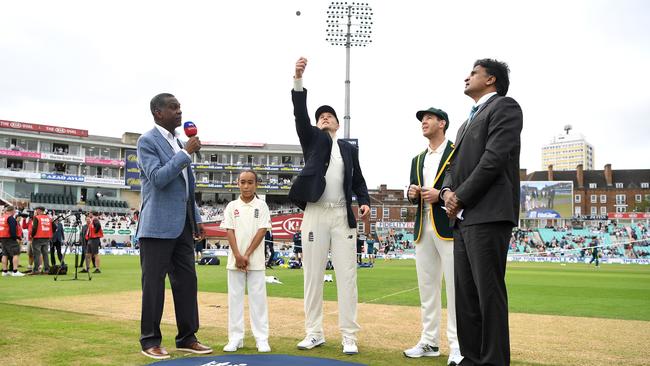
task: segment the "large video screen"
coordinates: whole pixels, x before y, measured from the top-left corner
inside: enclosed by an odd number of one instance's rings
[[[523,180],[520,184],[520,219],[538,219],[571,218],[573,215],[573,182],[569,181],[540,181],[532,182]]]

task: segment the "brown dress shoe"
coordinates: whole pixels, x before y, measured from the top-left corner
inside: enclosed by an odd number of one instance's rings
[[[155,359],[166,359],[170,358],[170,354],[166,351],[164,347],[156,346],[147,349],[146,350],[142,350],[141,353],[146,356]]]
[[[177,348],[178,350],[197,354],[208,354],[213,352],[212,348],[209,347],[204,345],[197,341],[194,342],[184,347],[181,347]]]

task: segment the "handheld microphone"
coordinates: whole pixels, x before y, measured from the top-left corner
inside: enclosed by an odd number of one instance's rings
[[[198,132],[198,130],[195,124],[191,121],[186,121],[183,126],[185,135],[189,138],[196,136]],[[202,160],[201,153],[197,150],[195,153],[198,159]]]

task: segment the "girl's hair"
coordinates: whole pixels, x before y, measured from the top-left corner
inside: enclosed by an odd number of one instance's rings
[[[250,169],[244,169],[240,172],[239,176],[240,178],[243,173],[252,173],[254,175],[256,184],[259,182],[258,179],[257,173],[254,170]]]
[[[250,169],[244,169],[240,172],[239,177],[240,179],[241,177],[241,175],[245,173],[251,173],[254,175],[255,179],[256,187],[259,182],[257,174],[254,170]],[[254,194],[255,198],[259,198],[256,192]]]

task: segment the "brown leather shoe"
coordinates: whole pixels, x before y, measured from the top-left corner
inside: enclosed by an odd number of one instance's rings
[[[156,346],[149,348],[145,350],[142,350],[141,353],[146,356],[155,359],[167,359],[171,357],[164,347]]]
[[[183,351],[198,354],[208,354],[213,352],[212,348],[209,347],[204,345],[197,341],[196,341],[185,347],[181,347],[177,348],[179,351]]]

